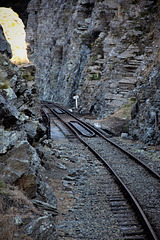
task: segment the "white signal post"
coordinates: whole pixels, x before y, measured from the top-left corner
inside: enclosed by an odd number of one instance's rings
[[[78,106],[78,100],[79,96],[77,95],[73,96],[73,99],[75,99],[76,107],[77,110]]]

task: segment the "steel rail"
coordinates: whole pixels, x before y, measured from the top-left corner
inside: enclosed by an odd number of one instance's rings
[[[150,239],[153,240],[158,240],[158,238],[155,233],[150,223],[142,209],[139,203],[131,192],[128,188],[123,181],[104,158],[100,156],[100,154],[89,145],[77,132],[72,126],[67,123],[52,109],[49,108],[51,107],[48,107],[51,111],[54,114],[72,131],[80,141],[81,142],[86,146],[87,146],[90,151],[101,161],[106,165],[109,170],[115,177],[118,183],[119,183],[123,190],[127,195],[130,201],[134,206],[139,215],[143,221],[143,225],[149,235]]]
[[[78,132],[87,137],[94,137],[95,136],[95,132],[92,131],[92,130],[82,123],[78,121],[70,121],[69,124],[73,126],[72,127],[76,129]],[[76,127],[74,124],[75,123],[77,123],[85,129],[87,130],[85,131],[87,131],[91,134],[86,134],[81,131],[77,128]]]
[[[122,152],[126,154],[135,161],[141,165],[146,169],[155,177],[160,180],[160,174],[159,174],[146,164],[143,161],[136,157],[132,154],[126,150],[122,147],[115,143],[109,138],[107,137],[97,129],[90,124],[85,122],[81,120],[75,116],[69,111],[62,108],[57,105],[56,106],[58,107],[69,114],[69,115],[73,117],[77,120],[81,122],[88,127],[92,129],[93,132],[94,130],[96,134],[97,134],[110,143],[114,146],[121,150]]]
[[[91,128],[86,126],[84,123],[77,120],[78,121],[72,120],[68,122],[70,123],[68,124],[73,125],[71,126],[84,136],[87,137],[93,137],[95,136],[95,132],[91,130]],[[44,104],[45,107],[49,107],[50,110],[55,111],[53,112],[57,114],[61,114],[63,115],[67,113],[63,110],[64,109],[58,108],[56,105],[56,109],[53,109],[53,107],[51,108],[46,104]],[[89,133],[86,133],[82,131],[77,127],[74,125],[78,124],[80,126],[78,127],[83,127],[84,130],[87,130],[85,131]]]
[[[146,164],[140,160],[140,159],[136,157],[132,154],[126,150],[122,147],[115,143],[110,139],[109,139],[105,136],[97,129],[96,129],[92,126],[90,124],[86,123],[88,127],[90,126],[93,131],[94,128],[94,131],[104,139],[119,149],[124,153],[126,154],[135,161],[141,165],[146,169],[154,176],[160,180],[160,175]]]

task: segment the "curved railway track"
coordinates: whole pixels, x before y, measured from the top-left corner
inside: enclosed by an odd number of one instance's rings
[[[73,134],[86,146],[90,149],[98,159],[104,163],[104,164],[114,176],[123,193],[117,192],[110,197],[111,205],[120,225],[121,230],[123,231],[124,239],[150,239],[158,240],[160,236],[160,225],[158,218],[160,219],[160,203],[159,199],[160,193],[160,175],[148,166],[128,152],[123,149],[113,142],[113,141],[100,131],[78,119],[69,112],[55,104],[43,102],[42,109],[42,114],[48,128],[48,137],[50,133],[51,118],[54,117],[70,130],[68,136],[73,136]],[[135,223],[133,219],[133,208],[136,213],[139,224]]]

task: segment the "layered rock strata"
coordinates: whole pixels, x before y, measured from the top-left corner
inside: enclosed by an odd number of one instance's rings
[[[159,77],[159,31],[159,1],[109,1],[88,0],[66,1],[31,0],[28,6],[28,10],[29,14],[27,28],[27,40],[30,44],[30,57],[37,65],[37,71],[36,78],[39,88],[40,98],[56,101],[60,103],[74,107],[75,103],[73,99],[75,95],[79,95],[79,111],[82,113],[90,113],[99,118],[103,118],[107,117],[119,109],[132,98],[136,103],[139,108],[138,112],[134,111],[134,118],[131,123],[130,132],[135,138],[139,138],[147,142],[154,138],[155,143],[158,135],[154,132],[156,113],[159,107],[158,99],[159,85],[154,83]],[[148,115],[144,114],[147,109]],[[150,120],[150,115],[152,115],[152,120]]]

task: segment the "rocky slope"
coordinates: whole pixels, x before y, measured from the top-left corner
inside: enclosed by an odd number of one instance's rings
[[[135,139],[139,138],[144,141],[148,142],[154,139],[154,143],[160,143],[158,126],[155,126],[155,119],[159,119],[159,58],[160,44],[159,39],[160,35],[159,26],[160,1],[137,0],[135,1],[100,0],[54,1],[42,0],[31,0],[28,6],[27,40],[30,44],[30,57],[37,65],[36,81],[37,81],[41,99],[54,100],[66,105],[74,106],[73,95],[79,95],[79,111],[83,113],[90,113],[99,118],[106,118],[122,107],[127,105],[130,99],[135,106],[132,112],[132,119],[129,131]]]
[[[11,57],[11,51],[10,47],[5,41],[4,35],[1,28],[0,35],[3,41],[0,41],[0,49],[2,50],[0,54],[0,220],[0,239],[27,239],[55,239],[55,215],[57,215],[57,201],[52,188],[46,177],[47,170],[44,167],[45,149],[48,148],[49,155],[48,140],[46,140],[46,130],[42,122],[40,114],[40,103],[38,99],[37,90],[34,79],[35,73],[35,66],[32,64],[22,65],[18,67],[10,62],[6,54]],[[41,226],[41,232],[39,229]]]

